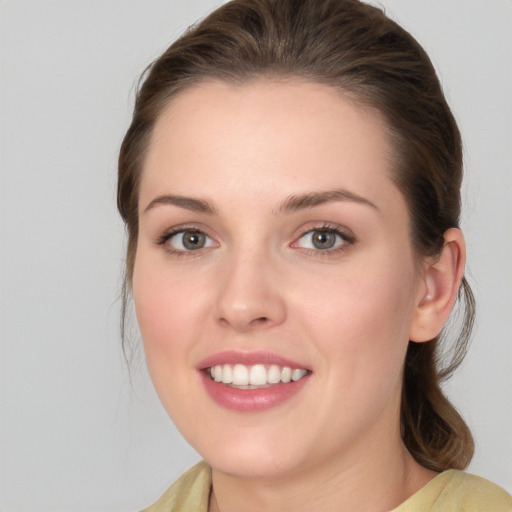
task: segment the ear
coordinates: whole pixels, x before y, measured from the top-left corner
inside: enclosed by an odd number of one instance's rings
[[[466,257],[466,252],[464,238],[460,230],[455,228],[449,228],[444,235],[444,244],[440,255],[433,260],[425,260],[423,279],[418,291],[416,308],[409,336],[410,341],[421,342],[430,341],[440,333],[449,316],[455,302],[463,276]]]

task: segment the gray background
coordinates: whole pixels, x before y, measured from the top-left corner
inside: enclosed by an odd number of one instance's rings
[[[181,472],[199,457],[183,442],[162,409],[150,385],[141,356],[132,368],[133,390],[121,352],[118,330],[119,295],[124,233],[115,209],[116,153],[130,117],[134,85],[141,70],[194,20],[222,2],[214,0],[32,0],[0,1],[0,165],[0,281],[1,333],[0,360],[0,511],[135,511],[154,501]],[[479,318],[473,346],[465,364],[446,389],[473,428],[478,450],[470,470],[495,481],[512,491],[512,415],[511,401],[512,323],[512,192],[511,175],[512,153],[512,2],[508,0],[386,0],[382,4],[424,44],[438,70],[466,141],[465,226],[469,249],[469,273],[479,302]]]

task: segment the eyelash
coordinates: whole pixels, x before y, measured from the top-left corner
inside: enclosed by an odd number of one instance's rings
[[[295,245],[307,234],[317,232],[333,234],[341,239],[342,243],[333,248],[321,249],[302,248],[302,251],[309,255],[314,256],[326,257],[343,252],[356,243],[355,237],[340,229],[338,226],[325,223],[320,226],[305,228],[289,247],[301,249]],[[196,250],[182,250],[176,249],[167,244],[173,237],[181,233],[194,232],[206,236],[208,239],[213,240],[205,231],[194,226],[181,225],[174,228],[164,233],[157,239],[156,244],[164,247],[167,252],[177,256],[193,256],[198,253],[203,249],[208,247],[200,248]]]
[[[202,248],[195,250],[180,250],[173,247],[167,244],[173,237],[181,233],[183,234],[189,232],[200,234],[205,236],[209,239],[213,240],[205,231],[195,226],[189,225],[182,225],[174,228],[164,233],[157,239],[156,244],[164,247],[164,250],[169,253],[176,256],[193,256],[197,253],[200,253]]]
[[[318,249],[302,248],[303,251],[310,255],[315,256],[326,257],[336,255],[346,251],[349,247],[354,245],[356,241],[355,237],[343,230],[339,226],[325,223],[321,226],[307,227],[300,234],[291,245],[292,247],[307,234],[316,232],[333,234],[342,239],[341,244],[333,248],[323,249]]]

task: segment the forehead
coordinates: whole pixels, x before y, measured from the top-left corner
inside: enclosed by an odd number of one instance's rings
[[[387,189],[395,195],[397,191],[391,179],[392,157],[385,123],[377,111],[362,107],[334,88],[326,85],[297,80],[277,81],[260,79],[239,85],[217,82],[205,82],[182,91],[171,102],[156,122],[145,163],[141,184],[141,201],[152,195],[171,191],[156,190],[163,186],[171,187],[174,193],[190,194],[191,189],[202,195],[215,190],[220,180],[232,194],[259,194],[278,191],[284,186],[297,189],[285,192],[296,193],[342,187],[373,200]]]

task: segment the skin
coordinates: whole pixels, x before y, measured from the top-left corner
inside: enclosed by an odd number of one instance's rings
[[[151,376],[161,401],[181,432],[213,468],[213,493],[209,510],[236,511],[329,511],[333,510],[386,511],[395,507],[436,476],[413,460],[401,441],[399,416],[403,364],[409,340],[427,341],[439,332],[454,302],[464,263],[463,239],[458,230],[447,231],[445,249],[437,260],[421,259],[412,251],[408,211],[403,197],[391,179],[393,161],[385,125],[377,112],[359,107],[328,86],[293,80],[275,82],[261,79],[237,86],[212,81],[187,89],[175,98],[157,121],[144,166],[140,187],[140,229],[132,283],[135,305]],[[265,411],[244,413],[219,407],[206,393],[197,367],[203,359],[224,350],[250,351],[265,350],[298,361],[313,372],[300,392],[279,406]],[[291,211],[282,211],[282,204],[291,196],[343,189],[363,200],[338,199]],[[178,234],[162,243],[167,232],[179,226],[201,230],[209,237],[203,249],[185,251]],[[327,227],[341,230],[333,249],[317,250],[305,233]],[[154,200],[167,193],[207,201],[214,212],[193,211],[185,204],[166,204]]]

